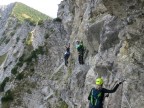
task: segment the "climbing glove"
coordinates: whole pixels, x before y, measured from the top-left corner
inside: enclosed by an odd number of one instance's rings
[[[121,82],[119,82],[119,85],[123,83]]]
[[[124,80],[120,82],[119,81],[119,86],[121,84],[126,80]]]

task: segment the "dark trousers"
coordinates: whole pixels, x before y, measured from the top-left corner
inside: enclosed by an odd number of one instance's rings
[[[79,53],[78,58],[79,64],[84,64],[83,55],[83,53]]]
[[[103,108],[103,105],[95,106],[93,106],[90,102],[89,104],[89,108]]]
[[[71,54],[67,53],[64,55],[65,65],[66,67],[68,64],[68,59],[70,55]]]

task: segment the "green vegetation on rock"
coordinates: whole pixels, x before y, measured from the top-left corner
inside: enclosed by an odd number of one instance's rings
[[[17,80],[22,80],[24,77],[24,72],[20,72],[22,73],[19,73],[16,77]]]
[[[26,45],[32,45],[33,37],[33,33],[31,32],[30,31],[26,40]]]
[[[3,54],[5,55],[0,56],[0,65],[3,63],[7,55],[8,54]]]
[[[6,77],[0,85],[0,92],[3,92],[4,90],[4,88],[6,84],[9,80],[9,77]]]
[[[38,55],[41,54],[43,55],[44,54],[43,47],[41,46],[39,46],[38,49],[32,51],[31,53],[24,61],[28,63],[32,61],[32,59],[37,59]]]
[[[63,22],[61,21],[63,20],[58,17],[52,20],[55,22]]]
[[[16,65],[11,71],[11,73],[15,75],[16,73],[17,75],[17,71],[18,67]]]
[[[38,23],[38,25],[43,25],[44,21],[43,23],[43,20],[39,20]]]
[[[17,17],[20,21],[24,21],[26,19],[32,22],[38,22],[40,20],[50,19],[50,17],[32,8],[24,4],[17,2],[14,7],[12,12],[12,16]]]
[[[58,103],[57,107],[60,108],[68,108],[68,104],[64,101],[61,99],[60,100]]]
[[[13,96],[11,90],[8,90],[2,98],[1,97],[1,102],[8,102],[13,100]]]

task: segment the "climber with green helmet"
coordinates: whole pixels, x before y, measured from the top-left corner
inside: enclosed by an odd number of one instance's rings
[[[76,43],[76,48],[78,52],[78,58],[79,64],[84,64],[83,55],[84,57],[84,48],[82,40],[81,42],[77,40]]]
[[[89,107],[90,108],[103,108],[103,104],[104,98],[105,97],[104,94],[107,93],[114,93],[118,88],[121,83],[122,85],[122,82],[120,82],[111,90],[107,90],[109,89],[102,88],[103,84],[103,79],[101,78],[97,78],[96,81],[96,88],[92,88],[90,93],[88,97],[89,102],[90,100]]]

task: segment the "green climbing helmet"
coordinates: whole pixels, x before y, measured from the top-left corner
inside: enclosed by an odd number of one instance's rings
[[[102,85],[103,83],[103,79],[101,78],[97,78],[96,81],[96,85]]]

